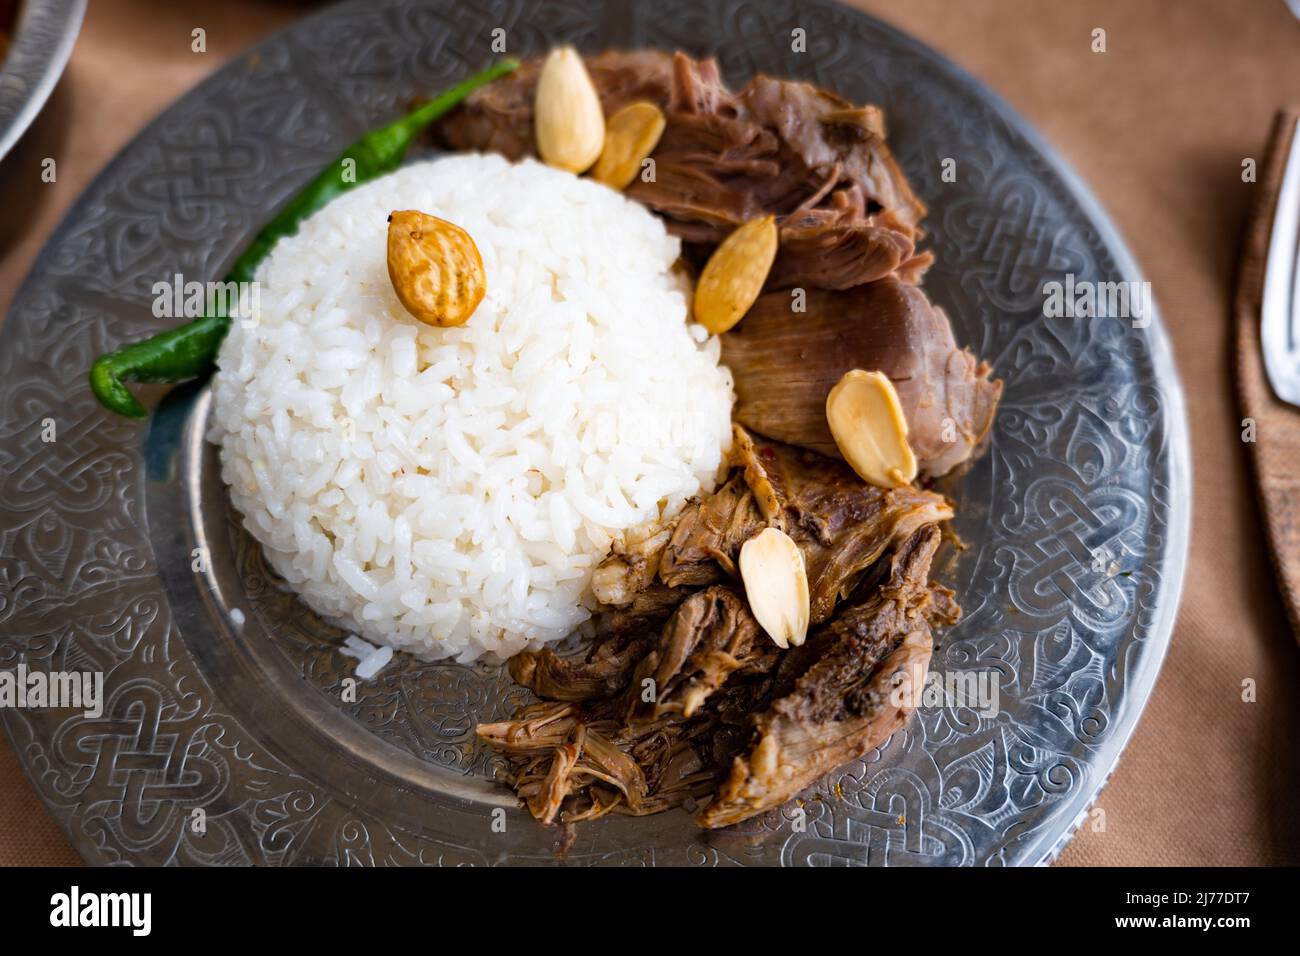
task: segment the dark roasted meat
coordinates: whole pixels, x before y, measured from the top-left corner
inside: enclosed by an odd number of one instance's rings
[[[770,437],[839,457],[824,416],[825,395],[845,371],[857,368],[885,371],[899,393],[922,476],[940,476],[967,461],[989,431],[1002,388],[987,365],[956,346],[947,317],[915,286],[932,258],[915,250],[925,206],[912,191],[885,143],[884,117],[876,106],[858,106],[810,84],[759,76],[735,94],[721,82],[716,62],[654,51],[610,52],[585,59],[607,115],[636,99],[650,100],[665,110],[667,126],[653,154],[655,179],[634,181],[626,193],[660,214],[697,264],[740,223],[770,213],[777,216],[779,244],[766,289],[738,326],[723,336],[724,360],[737,379],[736,420]],[[541,64],[533,59],[507,78],[481,89],[441,124],[437,135],[454,148],[495,150],[513,158],[534,154],[531,107]],[[793,312],[791,294],[798,288],[805,297],[805,312]]]
[[[510,759],[512,784],[535,817],[544,823],[582,821],[614,811],[641,816],[665,810],[711,794],[718,778],[718,767],[739,749],[735,731],[718,730],[722,718],[715,712],[686,722],[676,717],[633,723],[624,720],[625,702],[620,699],[584,704],[545,701],[525,707],[510,721],[478,725],[479,736]],[[732,741],[731,749],[720,748],[720,741]]]
[[[788,693],[773,701],[755,720],[754,739],[747,753],[736,758],[716,796],[697,816],[702,827],[728,826],[783,803],[833,769],[881,744],[907,721],[919,701],[932,649],[931,621],[953,612],[947,599],[933,600],[927,573],[941,533],[932,525],[917,532],[894,554],[888,579],[878,591],[850,606],[809,642],[816,652],[802,655],[809,663]]]
[[[544,699],[570,701],[610,697],[620,693],[628,682],[635,668],[652,643],[650,635],[645,633],[635,636],[613,633],[598,640],[583,660],[564,660],[549,647],[519,653],[510,659],[508,667],[513,679]]]
[[[887,149],[878,148],[887,135],[883,113],[876,105],[859,107],[833,93],[808,83],[774,79],[760,74],[738,95],[746,113],[762,126],[775,130],[783,141],[796,151],[806,168],[816,173],[842,167],[842,181],[856,185],[871,202],[896,215],[904,224],[916,228],[926,211]]]
[[[739,580],[736,559],[744,542],[770,524],[787,532],[803,552],[809,582],[812,624],[828,618],[837,602],[852,589],[861,574],[893,544],[910,536],[917,528],[951,518],[953,510],[941,496],[910,487],[888,490],[865,484],[843,462],[759,437],[752,437],[738,428],[733,455],[738,468],[715,494],[688,507],[678,519],[658,564],[661,582],[675,587],[707,585],[726,578]]]
[[[792,315],[788,293],[768,293],[760,297],[737,327],[723,335],[723,360],[734,372],[737,396],[733,418],[756,431],[833,456],[838,454],[825,414],[826,395],[844,373],[855,368],[880,370],[893,381],[909,425],[908,439],[923,474],[941,476],[971,457],[989,432],[1003,384],[989,379],[990,367],[956,346],[946,314],[930,303],[920,289],[892,278],[842,291],[807,290],[806,313]]]
[[[616,543],[593,576],[593,593],[605,608],[596,616],[596,637],[584,660],[562,658],[549,647],[517,653],[508,663],[512,678],[538,695],[551,700],[580,700],[613,696],[624,690],[638,662],[649,648],[660,625],[689,593],[688,589],[670,587],[658,580],[659,561],[672,532],[672,524],[662,528],[631,530]]]
[[[510,781],[538,820],[573,822],[615,812],[639,815],[712,798],[698,818],[703,826],[722,826],[776,805],[838,764],[882,741],[911,711],[886,706],[895,673],[928,660],[931,623],[951,623],[959,612],[950,592],[927,581],[929,565],[950,507],[940,496],[910,488],[888,491],[863,484],[843,463],[736,430],[731,475],[716,493],[688,507],[667,530],[627,534],[602,566],[600,593],[624,603],[600,613],[597,640],[584,659],[565,661],[548,648],[515,656],[510,665],[512,675],[544,699],[503,722],[478,726],[479,736],[508,757]],[[816,628],[804,646],[780,650],[756,623],[735,577],[737,551],[747,537],[770,525],[786,528],[804,555]]]
[[[653,720],[668,714],[679,714],[685,718],[693,717],[708,698],[723,685],[733,672],[763,673],[775,666],[779,651],[759,627],[743,597],[727,587],[714,586],[694,594],[682,603],[667,624],[656,647],[642,660],[632,683],[637,694],[648,679],[653,682],[655,697],[649,701],[634,695],[628,718],[634,723]]]
[[[721,82],[716,62],[651,51],[609,52],[584,59],[607,116],[633,100],[649,100],[665,111],[667,126],[654,152],[655,180],[635,180],[626,194],[664,216],[670,232],[696,247],[699,259],[743,221],[770,213],[778,217],[780,249],[771,276],[772,288],[805,285],[839,290],[898,272],[914,281],[929,261],[914,252],[925,207],[912,191],[886,146],[882,113],[875,107],[859,107],[809,84],[760,76],[736,94]],[[480,90],[439,125],[438,137],[451,148],[495,151],[514,159],[534,154],[532,105],[541,64],[534,58],[507,77]]]
[[[658,577],[662,553],[672,534],[673,524],[662,527],[633,529],[614,543],[609,554],[594,573],[592,582],[593,592],[602,605],[619,608],[633,608],[637,598],[651,591],[651,586]],[[657,608],[652,597],[649,603],[643,602],[637,613],[642,615],[653,614]],[[682,596],[678,595],[664,611],[665,616]]]

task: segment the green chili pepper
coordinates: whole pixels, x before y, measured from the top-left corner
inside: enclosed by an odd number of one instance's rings
[[[258,266],[279,239],[296,232],[302,221],[347,190],[397,169],[418,133],[458,105],[475,90],[514,70],[520,61],[508,57],[432,99],[395,122],[364,135],[310,183],[288,205],[262,229],[232,267],[225,282],[250,283]],[[99,357],[89,371],[92,393],[106,408],[126,417],[144,418],[148,413],[123,382],[172,383],[198,377],[210,369],[231,322],[223,307],[189,323]]]

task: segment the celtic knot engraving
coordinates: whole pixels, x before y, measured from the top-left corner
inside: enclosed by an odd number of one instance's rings
[[[115,807],[115,815],[111,825],[125,845],[143,847],[154,845],[166,832],[180,829],[184,810],[208,803],[225,785],[223,769],[195,744],[199,731],[188,722],[195,715],[183,712],[163,688],[145,679],[135,679],[115,689],[101,718],[69,722],[55,738],[54,749],[69,769],[64,797],[92,792]]]

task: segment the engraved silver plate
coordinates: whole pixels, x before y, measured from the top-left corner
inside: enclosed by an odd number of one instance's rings
[[[63,710],[0,710],[15,751],[36,789],[80,852],[92,863],[207,864],[554,863],[558,831],[538,826],[493,779],[495,756],[474,738],[474,722],[508,714],[525,695],[499,667],[394,661],[348,705],[337,692],[355,663],[336,652],[339,635],[286,592],[233,515],[204,435],[209,400],[203,387],[154,390],[158,410],[147,425],[115,418],[95,405],[84,376],[95,355],[162,327],[150,312],[152,283],[173,275],[218,278],[266,217],[357,135],[399,113],[412,97],[444,88],[489,61],[492,29],[504,26],[511,52],[531,55],[563,41],[588,49],[655,46],[717,57],[737,86],[756,71],[807,79],[886,110],[898,159],[932,211],[927,222],[938,261],[924,285],[951,316],[958,339],[992,362],[1007,386],[991,449],[951,491],[961,504],[956,529],[972,549],[935,572],[957,590],[966,617],[942,638],[934,668],[996,673],[1002,710],[989,718],[967,708],[927,706],[883,747],[827,776],[805,800],[806,829],[790,827],[790,807],[726,831],[700,832],[682,811],[644,818],[610,817],[578,828],[569,864],[1024,864],[1048,861],[1064,844],[1117,761],[1153,685],[1170,636],[1185,564],[1190,504],[1189,445],[1181,392],[1159,318],[1143,329],[1121,319],[1044,319],[1042,286],[1050,280],[1140,280],[1136,265],[1092,197],[1019,117],[960,69],[910,38],[858,12],[816,0],[689,0],[522,3],[386,0],[336,6],[275,35],[209,78],[151,124],[93,183],[43,251],[0,334],[0,668],[103,671],[108,702],[97,720]],[[208,572],[191,571],[192,548],[210,548]],[[491,832],[493,807],[507,807],[505,835]],[[943,159],[956,158],[957,182],[942,182]],[[807,53],[792,52],[793,29],[806,30]],[[42,441],[43,420],[55,420],[57,441]]]
[[[70,57],[79,32],[87,0],[25,0],[20,7],[14,35],[8,51],[0,60],[0,160],[5,157],[35,120],[54,89]]]

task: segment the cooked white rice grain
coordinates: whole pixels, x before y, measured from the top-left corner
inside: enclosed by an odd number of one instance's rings
[[[220,444],[223,475],[236,506],[272,563],[311,607],[364,638],[432,658],[506,657],[525,646],[559,640],[591,615],[590,573],[622,530],[679,511],[689,497],[711,489],[730,438],[731,376],[718,362],[719,344],[688,324],[686,290],[671,270],[680,247],[653,215],[613,190],[530,161],[513,165],[496,156],[463,155],[409,166],[340,197],[277,244],[259,270],[261,321],[249,328],[237,320],[221,348],[214,382],[212,439]],[[397,209],[417,209],[459,224],[474,238],[484,261],[488,294],[466,325],[446,330],[422,325],[405,312],[392,289],[386,266],[387,215]]]

